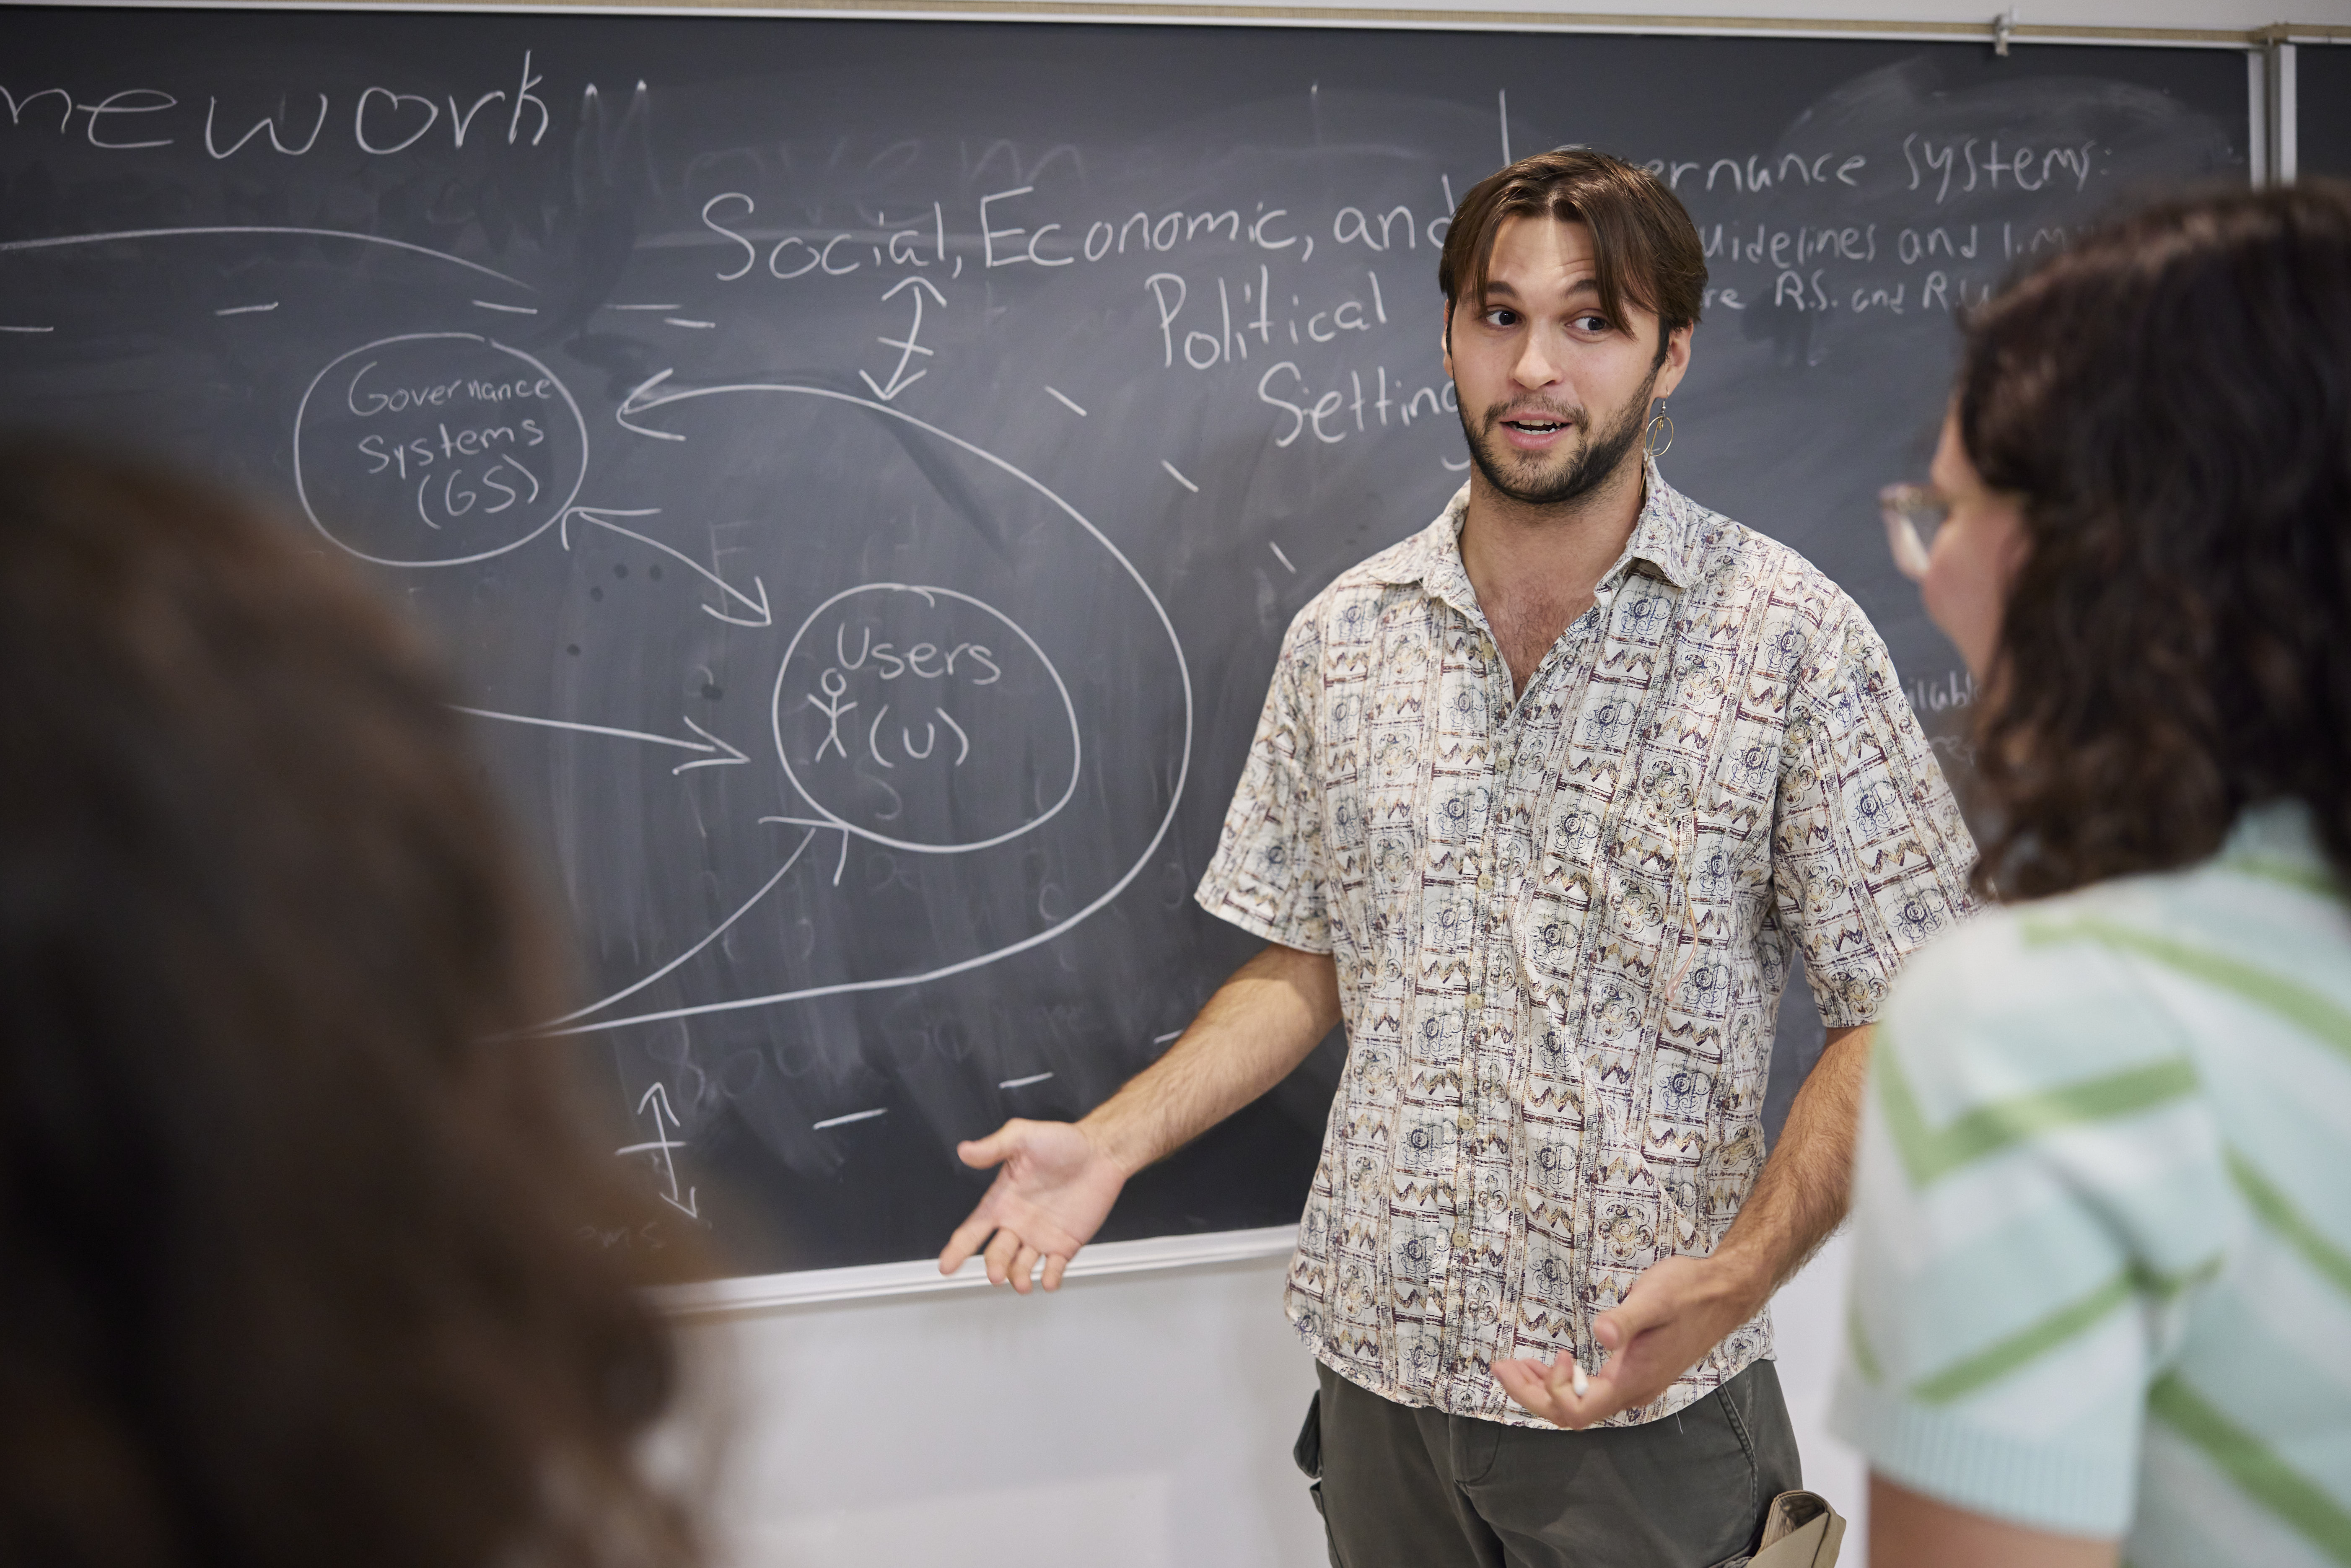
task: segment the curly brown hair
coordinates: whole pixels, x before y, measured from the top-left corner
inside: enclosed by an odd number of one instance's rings
[[[2306,802],[2337,873],[2351,877],[2351,186],[2314,180],[2293,188],[2219,193],[2164,201],[2097,227],[2015,278],[1968,321],[1956,409],[1963,447],[1985,484],[2020,497],[2030,553],[2011,590],[1976,737],[1979,779],[1991,820],[1976,874],[1980,889],[2029,898],[2209,858],[2245,807],[2288,797]]]
[[[560,1009],[558,963],[435,666],[413,633],[282,526],[163,472],[20,442],[0,447],[0,1561],[103,1568],[676,1564],[694,1556],[686,1517],[640,1473],[635,1447],[671,1397],[672,1348],[627,1256],[582,1240],[583,1226],[642,1209],[588,1134],[561,1046],[509,1036]]]

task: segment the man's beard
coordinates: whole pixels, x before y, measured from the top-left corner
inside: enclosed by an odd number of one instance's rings
[[[1493,432],[1510,403],[1493,404],[1485,418],[1485,435],[1472,429],[1466,408],[1459,413],[1472,459],[1489,485],[1509,499],[1528,506],[1555,506],[1582,497],[1614,474],[1646,432],[1647,408],[1656,375],[1654,371],[1640,392],[1596,438],[1592,435],[1592,419],[1588,409],[1566,413],[1545,408],[1541,412],[1574,427],[1584,436],[1583,444],[1563,471],[1546,480],[1537,475],[1526,479],[1511,478],[1504,470],[1509,455]]]

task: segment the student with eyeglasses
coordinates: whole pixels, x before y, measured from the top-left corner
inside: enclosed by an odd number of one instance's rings
[[[2321,183],[2168,201],[2112,222],[2028,269],[1968,320],[1962,370],[1928,486],[1889,490],[1884,507],[1896,557],[1978,681],[1975,747],[1983,843],[1975,884],[1998,903],[1907,966],[1882,1016],[1863,1104],[1854,1191],[1855,1279],[1834,1425],[1869,1458],[1873,1568],[2294,1566],[2351,1563],[2351,187]]]

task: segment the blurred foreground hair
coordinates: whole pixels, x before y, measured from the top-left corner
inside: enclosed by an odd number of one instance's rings
[[[434,665],[408,631],[287,529],[160,471],[22,444],[0,445],[0,1561],[89,1568],[507,1568],[685,1563],[692,1555],[686,1520],[641,1473],[635,1448],[672,1394],[672,1349],[622,1255],[581,1239],[589,1222],[638,1215],[642,1202],[594,1152],[559,1050],[510,1033],[560,1011],[559,971]]]
[[[2089,232],[2019,277],[1969,320],[1957,406],[1962,442],[1984,483],[2021,497],[2031,552],[2010,594],[1977,738],[1977,768],[1995,818],[1976,876],[2010,897],[2047,895],[2119,875],[2185,866],[2210,856],[2244,807],[2285,797],[2307,802],[2330,860],[2351,878],[2351,186],[2312,181],[2295,188],[2219,193],[2151,205]]]

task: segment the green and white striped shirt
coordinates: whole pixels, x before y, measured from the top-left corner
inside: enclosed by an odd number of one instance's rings
[[[2300,805],[2249,811],[2217,858],[2188,872],[2120,879],[2058,898],[1988,913],[1920,953],[1898,979],[1880,1027],[1858,1141],[1849,1336],[1832,1421],[1886,1478],[1955,1506],[2058,1533],[2121,1538],[2135,1568],[2351,1564],[2351,914]]]

